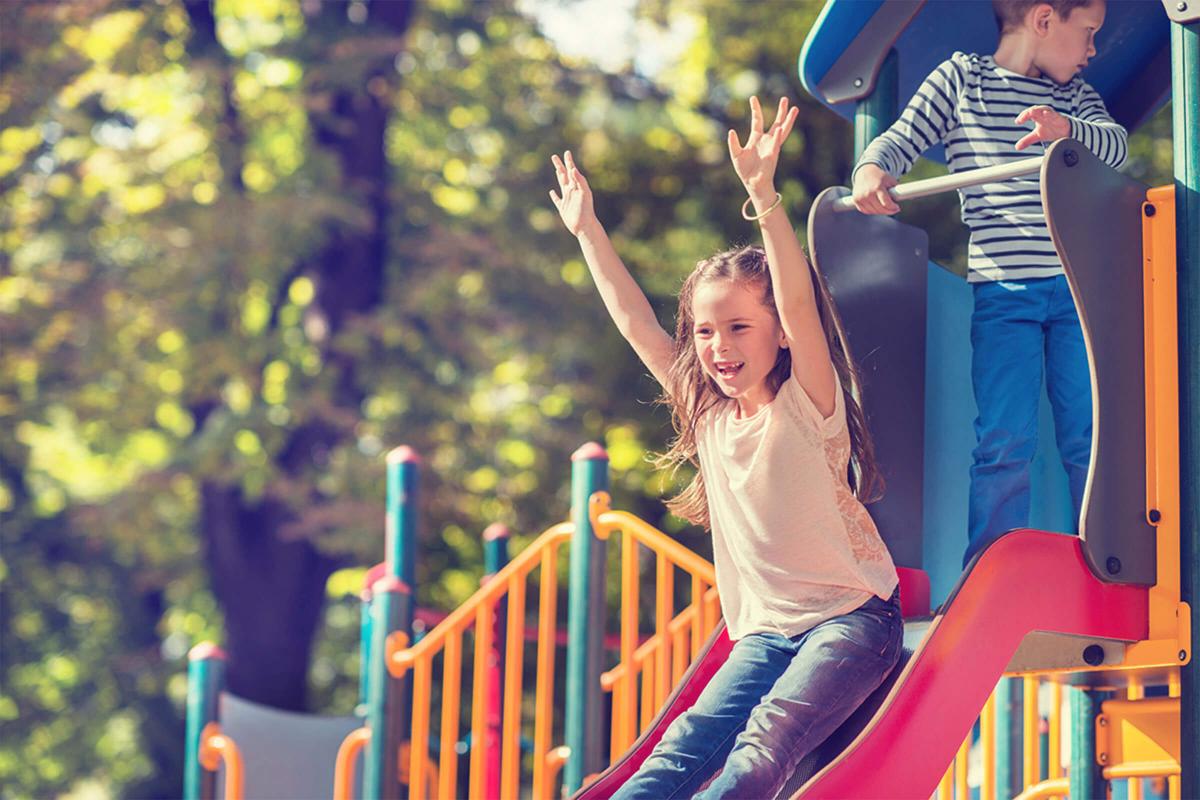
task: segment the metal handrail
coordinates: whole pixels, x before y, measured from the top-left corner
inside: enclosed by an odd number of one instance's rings
[[[990,182],[1002,181],[1040,171],[1043,157],[1037,156],[1005,164],[960,172],[923,180],[913,181],[893,187],[889,192],[896,202],[920,198]],[[832,205],[835,211],[846,211],[855,209],[852,197],[848,195],[835,200]]]
[[[202,731],[199,752],[199,762],[204,769],[215,773],[223,763],[225,770],[225,800],[243,800],[243,760],[239,749],[233,739],[224,733],[219,723],[210,721]]]

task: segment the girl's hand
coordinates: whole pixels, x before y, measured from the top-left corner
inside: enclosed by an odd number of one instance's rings
[[[1039,142],[1049,142],[1068,137],[1071,129],[1069,120],[1048,106],[1043,105],[1030,107],[1023,110],[1013,121],[1017,124],[1022,124],[1031,121],[1035,124],[1034,130],[1023,137],[1015,144],[1015,149],[1020,150],[1032,144]]]
[[[576,166],[570,151],[565,151],[563,160],[557,155],[551,156],[562,197],[551,189],[549,195],[569,232],[578,237],[594,223],[599,224],[594,212],[592,193],[586,179]]]
[[[772,187],[780,151],[791,130],[798,113],[798,108],[790,108],[787,97],[780,99],[776,117],[770,130],[764,133],[762,109],[756,96],[750,98],[752,116],[750,132],[745,147],[741,146],[736,132],[731,129],[728,134],[728,142],[731,158],[736,172],[753,197],[756,191]]]

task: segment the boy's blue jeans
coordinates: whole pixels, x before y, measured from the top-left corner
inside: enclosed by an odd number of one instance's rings
[[[694,796],[718,769],[721,773],[697,796],[705,798],[772,798],[778,793],[800,760],[836,730],[881,683],[895,665],[901,652],[903,628],[897,591],[888,602],[874,596],[855,611],[829,620],[793,638],[771,633],[751,634],[736,642],[725,664],[717,671],[693,705],[670,725],[661,740],[636,774],[613,795],[614,800],[686,798]]]
[[[1037,448],[1039,407],[1043,373],[1053,413],[1057,445],[1068,479],[1073,508],[1078,520],[1089,463],[1092,431],[1091,383],[1082,330],[1065,276],[1050,278],[974,283],[975,304],[971,327],[973,387],[979,414],[975,422],[977,445],[970,474],[969,539],[964,565],[982,548],[1004,532],[1029,525],[1031,464]]]

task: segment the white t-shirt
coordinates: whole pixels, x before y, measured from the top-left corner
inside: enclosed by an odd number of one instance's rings
[[[705,480],[713,539],[716,581],[730,638],[737,639],[756,632],[772,632],[792,637],[832,618],[856,609],[873,595],[887,600],[899,583],[894,564],[867,510],[854,496],[846,480],[850,443],[841,388],[837,389],[833,415],[824,419],[799,383],[790,376],[771,402],[752,416],[738,420],[734,401],[723,400],[703,414],[697,425],[697,453]]]

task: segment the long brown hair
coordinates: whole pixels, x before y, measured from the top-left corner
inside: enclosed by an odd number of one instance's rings
[[[676,434],[667,452],[658,457],[656,464],[677,469],[686,462],[697,466],[696,425],[701,416],[725,397],[713,379],[704,372],[693,338],[693,297],[698,286],[709,281],[726,280],[762,287],[762,304],[779,320],[765,250],[758,246],[747,246],[722,252],[700,262],[686,279],[680,291],[672,360],[660,402],[670,407]],[[844,397],[851,452],[847,478],[854,493],[862,502],[872,502],[882,496],[883,480],[875,462],[873,445],[859,398],[860,380],[848,348],[840,319],[824,279],[815,268],[810,268],[818,312],[827,340],[830,354]],[[710,524],[706,490],[702,473],[698,469],[695,477],[682,492],[667,502],[668,508],[678,516],[707,528]],[[791,357],[787,349],[781,347],[765,381],[775,394],[791,375]]]

